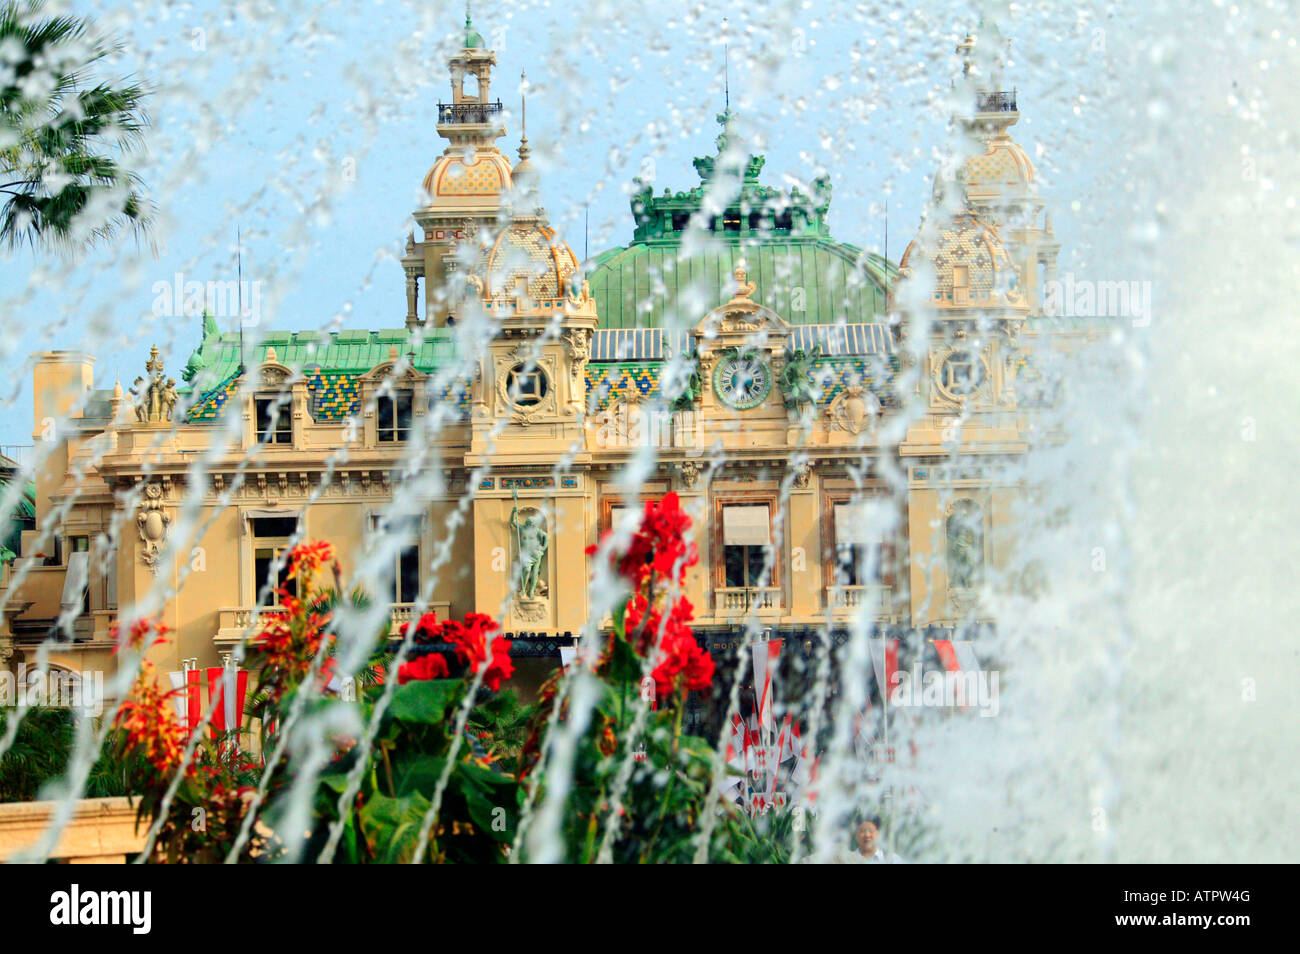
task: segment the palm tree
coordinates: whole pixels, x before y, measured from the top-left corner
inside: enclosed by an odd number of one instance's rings
[[[138,237],[146,233],[150,208],[140,178],[123,161],[143,147],[142,133],[149,121],[141,105],[146,94],[142,86],[122,80],[108,81],[95,76],[97,64],[121,48],[92,33],[87,21],[71,16],[42,15],[43,0],[3,0],[0,4],[0,241],[11,249],[24,245],[76,249],[113,237],[125,228]]]

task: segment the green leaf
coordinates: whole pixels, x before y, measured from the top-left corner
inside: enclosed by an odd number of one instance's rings
[[[360,813],[360,823],[363,832],[374,849],[377,861],[384,863],[400,863],[409,861],[417,845],[420,826],[430,801],[420,795],[416,794],[401,798],[392,798],[381,795],[372,796]]]
[[[475,763],[468,762],[460,764],[455,774],[472,820],[477,828],[494,840],[507,843],[513,841],[518,818],[518,808],[515,793],[516,784],[514,780]]]
[[[436,680],[414,681],[398,687],[390,704],[389,713],[393,719],[410,724],[441,725],[445,720],[447,711],[460,702],[465,686],[461,680]]]
[[[404,755],[394,757],[393,767],[394,786],[399,795],[423,794],[431,797],[443,769],[445,758],[421,754]]]
[[[613,640],[613,649],[608,665],[608,676],[613,682],[628,683],[634,694],[638,691],[642,672],[642,661],[626,638],[619,636]]]

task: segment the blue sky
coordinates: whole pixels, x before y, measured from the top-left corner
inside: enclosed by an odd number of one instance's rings
[[[5,406],[0,444],[30,443],[30,352],[45,348],[82,348],[97,356],[97,386],[134,379],[155,341],[175,374],[197,342],[197,321],[152,315],[153,286],[178,274],[201,281],[234,279],[236,229],[242,230],[244,279],[262,282],[263,327],[295,329],[400,326],[406,307],[399,255],[424,174],[445,145],[434,129],[434,104],[449,97],[445,60],[459,39],[463,5],[383,1],[364,5],[290,3],[262,13],[247,4],[185,3],[141,10],[104,4],[68,4],[120,38],[126,51],[118,67],[154,86],[149,154],[141,170],[160,209],[157,255],[127,247],[101,250],[73,263],[22,253],[11,256],[0,274],[0,297],[6,318],[0,344]],[[696,185],[692,156],[712,154],[723,97],[723,42],[730,47],[731,98],[746,134],[766,157],[765,182],[789,186],[827,170],[833,181],[831,232],[841,240],[883,252],[885,201],[889,203],[889,255],[897,261],[920,219],[946,133],[941,96],[960,66],[952,47],[977,16],[965,4],[908,5],[716,4],[706,10],[669,0],[649,11],[608,2],[573,5],[475,3],[474,22],[499,54],[494,91],[516,111],[520,69],[529,71],[529,135],[551,219],[582,257],[584,206],[588,207],[590,253],[628,241],[632,227],[625,190],[634,175],[653,167],[657,190]],[[1080,98],[1094,68],[1106,66],[1123,34],[1087,12],[1035,10],[1032,21],[1004,13],[998,20],[1013,43],[1007,83],[1019,89],[1022,119],[1014,131],[1035,159],[1066,253],[1086,261],[1091,235],[1070,209],[1106,176],[1106,162],[1069,146],[1097,117],[1098,95]],[[511,116],[501,147],[514,156],[519,122]]]

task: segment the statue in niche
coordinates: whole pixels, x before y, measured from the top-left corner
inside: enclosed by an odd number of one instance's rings
[[[521,570],[517,591],[519,597],[530,600],[546,595],[542,573],[549,542],[543,516],[536,511],[530,511],[521,520],[516,493],[508,524],[514,533],[517,552]]]
[[[984,535],[982,525],[982,512],[978,505],[969,500],[958,500],[950,508],[946,521],[947,558],[949,587],[955,589],[973,589],[979,584],[984,568]]]

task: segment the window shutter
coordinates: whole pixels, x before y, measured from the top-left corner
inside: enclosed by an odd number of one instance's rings
[[[884,521],[884,515],[879,505],[863,501],[838,503],[834,507],[834,522],[835,542],[837,546],[880,544],[884,536],[882,525]]]
[[[63,611],[69,611],[81,606],[89,581],[89,552],[82,550],[69,553],[60,605]]]
[[[301,511],[297,509],[263,509],[249,508],[240,511],[242,527],[245,533],[253,533],[253,520],[263,518],[293,518],[301,523]]]
[[[724,506],[723,511],[723,542],[725,546],[763,546],[771,544],[769,506],[765,504],[756,506]]]

